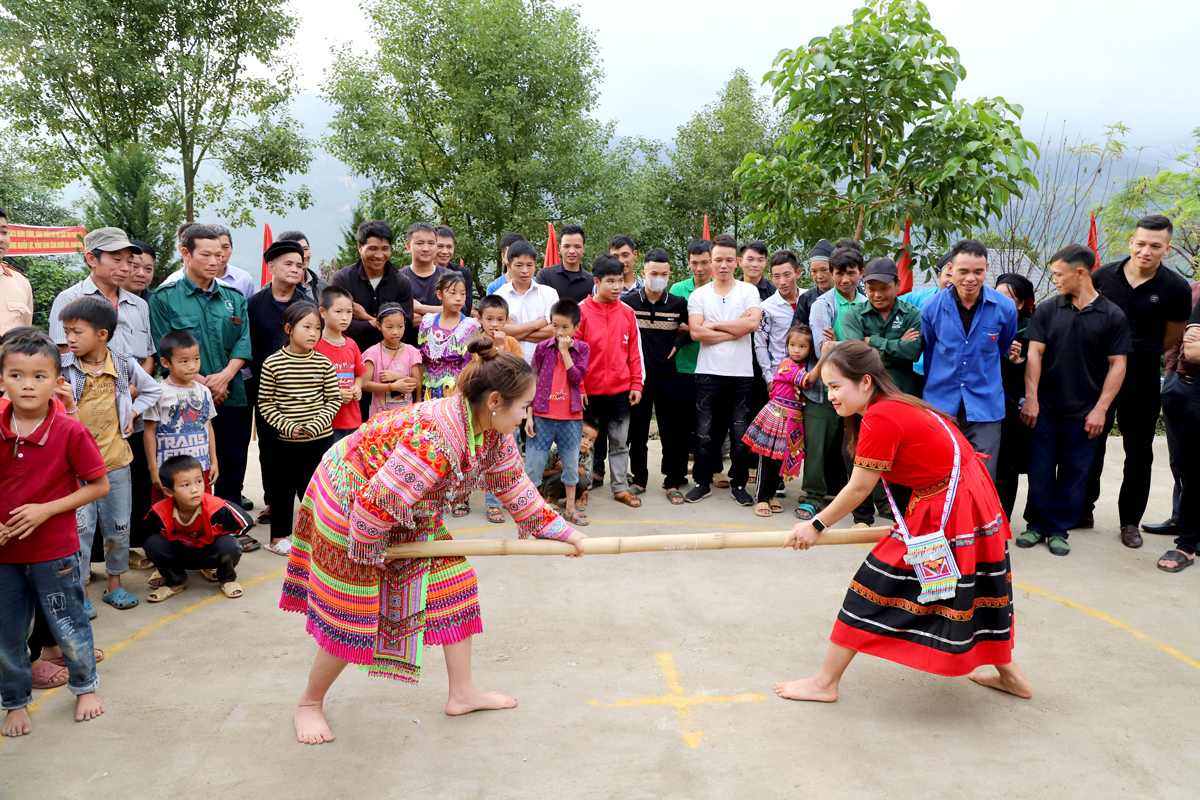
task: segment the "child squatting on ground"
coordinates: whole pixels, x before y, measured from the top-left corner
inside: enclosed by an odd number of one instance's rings
[[[90,576],[90,555],[98,519],[104,540],[104,558],[108,581],[102,600],[118,610],[130,609],[138,605],[138,599],[121,585],[121,575],[129,570],[130,518],[132,511],[132,487],[130,465],[133,460],[132,450],[127,440],[133,431],[135,418],[157,403],[162,393],[161,386],[145,373],[135,358],[107,347],[118,325],[118,311],[105,299],[92,295],[73,300],[60,313],[69,352],[62,355],[62,375],[73,390],[61,396],[67,414],[76,416],[93,435],[107,466],[110,490],[107,495],[78,509],[76,516],[84,580]],[[85,609],[91,619],[95,613],[84,583]],[[137,388],[138,396],[133,398],[131,388]]]
[[[161,486],[166,498],[153,506],[147,518],[146,552],[158,571],[149,581],[153,590],[146,598],[151,602],[160,602],[184,591],[188,586],[187,569],[199,569],[205,578],[219,583],[222,593],[229,598],[242,597],[243,590],[236,580],[236,567],[243,551],[237,537],[249,526],[249,518],[243,510],[233,508],[222,499],[208,493],[201,463],[190,455],[176,455],[159,466]]]
[[[32,699],[32,677],[27,638],[35,608],[40,605],[69,672],[68,685],[76,700],[76,721],[97,718],[105,709],[96,694],[98,683],[92,630],[85,610],[75,510],[104,497],[109,490],[108,469],[92,434],[54,398],[71,398],[71,389],[62,379],[58,348],[43,333],[32,328],[19,328],[9,332],[0,348],[0,373],[6,397],[0,400],[0,545],[0,705],[6,713],[2,731],[4,736],[20,736],[33,732],[26,708]]]

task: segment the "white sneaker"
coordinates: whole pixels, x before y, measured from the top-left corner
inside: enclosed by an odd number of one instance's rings
[[[268,546],[266,549],[280,556],[288,556],[291,548],[291,541],[286,538],[280,540],[273,545]]]

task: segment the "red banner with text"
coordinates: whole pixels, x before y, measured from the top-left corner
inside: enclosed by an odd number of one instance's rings
[[[11,242],[7,255],[12,257],[79,253],[83,248],[82,239],[87,232],[84,226],[64,227],[45,227],[18,225],[9,225]]]

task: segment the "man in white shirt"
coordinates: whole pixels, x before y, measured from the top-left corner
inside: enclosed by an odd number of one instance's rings
[[[509,309],[508,322],[505,327],[505,334],[519,341],[525,359],[531,362],[537,343],[553,337],[553,328],[550,322],[550,310],[559,299],[558,293],[550,286],[534,282],[533,278],[537,268],[537,251],[529,242],[522,240],[513,243],[508,250],[508,273],[511,280],[496,288],[494,294],[503,298],[507,302]]]
[[[712,479],[726,433],[731,434],[731,467],[729,475],[731,495],[739,505],[750,506],[754,500],[745,490],[750,465],[749,448],[742,440],[749,422],[750,399],[753,387],[753,352],[752,335],[759,327],[761,320],[761,302],[756,287],[734,279],[738,256],[736,241],[729,234],[719,234],[712,242],[712,282],[695,290],[689,299],[688,310],[690,336],[700,343],[695,375],[696,397],[696,456],[693,476],[697,485],[684,498],[692,504],[710,496]]]
[[[786,342],[788,331],[792,328],[799,291],[797,286],[798,258],[791,250],[779,250],[772,254],[770,272],[771,280],[777,291],[762,302],[762,317],[759,329],[754,335],[754,345],[756,358],[768,388],[781,361],[787,356]]]

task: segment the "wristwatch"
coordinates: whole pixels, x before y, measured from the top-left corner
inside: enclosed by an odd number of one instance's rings
[[[813,526],[817,532],[821,532],[826,531],[827,527],[819,518],[814,516],[810,521]]]

